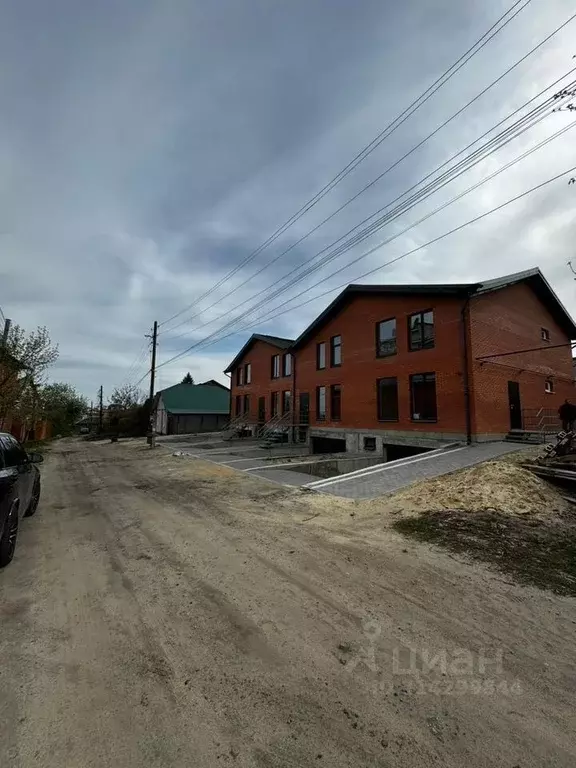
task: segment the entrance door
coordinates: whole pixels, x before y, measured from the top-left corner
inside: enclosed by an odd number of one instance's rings
[[[300,393],[299,398],[299,425],[305,425],[309,424],[309,411],[310,407],[309,400],[309,393]]]
[[[510,421],[510,429],[522,429],[522,417],[520,396],[519,383],[514,381],[508,381],[508,392]]]

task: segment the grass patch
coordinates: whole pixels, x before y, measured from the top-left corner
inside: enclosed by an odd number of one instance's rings
[[[406,518],[396,521],[393,527],[403,534],[422,541],[430,542],[490,564],[502,572],[511,575],[518,581],[552,591],[556,594],[576,596],[576,512],[567,513],[553,520],[530,519],[513,516],[492,510],[472,513],[460,510],[444,510],[424,513],[416,518]]]

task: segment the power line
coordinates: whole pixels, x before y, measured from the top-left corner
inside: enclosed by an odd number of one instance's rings
[[[423,244],[400,255],[353,279],[360,280],[380,270],[384,267],[397,262],[438,242],[451,235],[456,233],[519,200],[576,170],[576,165],[535,186],[495,207],[432,239]],[[349,281],[341,285],[335,287],[304,302],[281,312],[274,311],[276,316],[283,314],[288,311],[292,311],[348,285]],[[159,364],[157,368],[162,367],[182,357],[195,348],[204,344],[205,340],[196,343],[164,362]],[[230,336],[234,336],[241,331],[249,329],[260,322],[260,321],[237,330],[212,343],[219,343]],[[382,246],[378,244],[374,250]]]
[[[280,279],[284,281],[304,266],[306,270],[281,287],[268,286],[236,307],[238,309],[273,288],[273,292],[256,304],[228,322],[225,327],[229,327],[251,314],[265,304],[362,241],[422,201],[508,143],[549,115],[552,105],[558,103],[555,94],[488,141],[389,212],[325,256],[317,264],[313,263],[316,258],[345,238],[348,233],[324,248],[304,264],[299,265]],[[485,136],[567,76],[565,75],[547,87],[521,107],[513,112],[471,143],[464,149],[454,155],[411,187],[348,232],[352,232],[364,223],[388,208],[433,175],[476,143]],[[192,333],[228,314],[223,313],[216,318],[195,328]],[[208,336],[208,339],[224,330],[219,329]],[[576,87],[576,80],[567,87]],[[404,233],[394,235],[394,239]]]
[[[356,258],[334,272],[322,282],[344,271],[386,245],[402,236],[412,229],[443,210],[497,176],[525,158],[576,126],[576,122],[573,122],[519,156],[491,174],[444,203],[423,217],[389,238],[376,244]],[[277,310],[316,287],[312,286],[278,305],[270,312],[259,318],[258,322],[266,321],[270,317],[279,314]]]
[[[149,343],[148,341],[144,341],[137,356],[133,361],[129,368],[123,381],[123,386],[131,384],[131,380],[137,375],[146,359],[148,353]]]
[[[184,308],[159,324],[163,326],[182,314],[215,291],[280,236],[299,219],[304,215],[361,163],[387,138],[408,119],[482,49],[494,37],[502,31],[532,0],[517,0],[479,39],[430,86],[367,145],[333,178],[257,248],[207,291]],[[503,20],[514,11],[509,19]]]
[[[513,64],[509,68],[436,128],[399,159],[389,166],[377,177],[316,226],[307,232],[298,240],[260,268],[248,278],[215,302],[172,327],[173,330],[203,313],[208,311],[233,294],[289,252],[353,202],[368,189],[377,183],[385,176],[413,153],[421,147],[461,114],[493,87],[509,74],[572,21],[576,18],[576,14],[573,15]],[[367,221],[372,217],[368,218],[346,233],[333,243],[322,250],[316,256],[328,249],[348,235],[363,223]],[[299,268],[309,261],[305,260],[298,265],[295,269]],[[195,303],[203,299],[202,295]],[[528,104],[538,97],[533,97]],[[376,211],[372,216],[378,215]],[[260,293],[269,289],[265,288]],[[204,327],[206,323],[198,327]],[[217,319],[224,315],[220,315]]]

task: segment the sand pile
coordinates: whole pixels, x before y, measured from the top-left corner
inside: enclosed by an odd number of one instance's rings
[[[504,461],[492,461],[439,478],[421,481],[401,491],[387,499],[397,512],[405,514],[452,509],[476,512],[490,509],[513,515],[547,515],[562,513],[568,508],[568,504],[562,497],[561,493],[545,481],[537,477],[529,471],[513,463]]]

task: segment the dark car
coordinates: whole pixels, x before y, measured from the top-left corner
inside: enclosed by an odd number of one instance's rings
[[[37,453],[28,454],[17,440],[10,434],[0,433],[0,568],[9,564],[14,556],[20,518],[32,516],[36,511],[39,503],[41,484],[39,471],[35,464],[43,461],[42,455]]]

